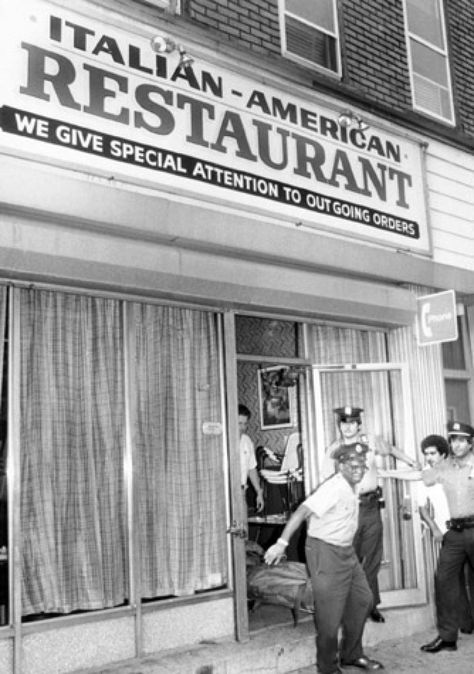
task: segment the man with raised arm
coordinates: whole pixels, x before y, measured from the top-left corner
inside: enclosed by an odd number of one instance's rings
[[[316,631],[317,667],[320,674],[335,674],[341,672],[340,666],[355,667],[368,671],[382,670],[384,665],[364,655],[362,644],[362,637],[365,623],[373,604],[373,596],[352,544],[358,523],[359,502],[357,488],[363,477],[366,467],[367,444],[353,443],[341,446],[333,454],[339,468],[334,475],[320,485],[298,508],[290,518],[277,542],[265,552],[265,562],[269,564],[278,563],[285,553],[289,540],[303,522],[307,520],[306,559],[312,583],[315,611],[314,616]],[[338,628],[342,626],[342,638],[339,647]]]

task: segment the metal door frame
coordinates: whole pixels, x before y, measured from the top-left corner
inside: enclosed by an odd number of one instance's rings
[[[235,311],[224,311],[223,316],[224,345],[223,363],[225,383],[225,395],[228,414],[228,427],[224,430],[227,437],[228,463],[226,467],[229,476],[227,516],[229,525],[227,530],[229,559],[232,563],[231,570],[231,588],[234,593],[234,628],[236,640],[244,642],[249,640],[249,627],[247,601],[246,557],[245,536],[241,535],[245,528],[241,481],[238,419],[237,370],[235,328]],[[227,418],[223,413],[223,419]]]
[[[403,363],[343,363],[331,365],[312,364],[313,375],[312,379],[314,403],[313,407],[315,424],[315,448],[326,448],[330,442],[324,437],[324,428],[321,375],[340,372],[399,372],[401,376],[403,418],[406,422],[403,429],[403,447],[416,449],[414,432],[412,399],[408,365]],[[427,603],[427,591],[421,523],[418,507],[414,503],[413,490],[411,490],[411,500],[413,547],[417,584],[417,588],[384,591],[380,592],[383,608],[399,607]],[[308,468],[312,485],[317,485],[320,472],[323,453],[315,451],[313,459],[309,463]],[[410,450],[405,451],[410,456]]]

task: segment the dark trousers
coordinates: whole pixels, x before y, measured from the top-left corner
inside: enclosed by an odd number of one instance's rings
[[[338,629],[342,624],[342,639],[340,649],[341,661],[353,661],[363,655],[362,636],[366,619],[372,608],[372,595],[364,573],[352,547],[341,547],[328,544],[320,540],[308,537],[306,541],[306,559],[312,583],[315,611],[314,616],[316,632],[317,666],[320,674],[333,674],[338,666]]]
[[[359,508],[359,517],[358,528],[354,538],[353,545],[359,560],[366,575],[368,583],[373,595],[374,607],[380,603],[380,598],[378,580],[378,575],[382,561],[383,551],[383,526],[377,498],[373,498],[369,500],[362,499]]]
[[[467,559],[474,568],[474,528],[467,528],[462,531],[449,530],[444,537],[439,557],[435,581],[438,630],[442,639],[449,641],[457,641],[461,600],[459,579]]]
[[[467,632],[474,630],[474,570],[467,561],[464,565],[459,578],[460,584],[460,588],[459,607],[458,611],[459,615],[459,628]]]

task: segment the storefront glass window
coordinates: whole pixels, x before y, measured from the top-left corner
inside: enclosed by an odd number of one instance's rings
[[[21,492],[22,612],[25,619],[52,616],[81,611],[107,608],[125,604],[128,599],[126,505],[124,485],[124,393],[122,304],[115,300],[27,289],[20,291],[21,376],[20,399]]]
[[[178,308],[135,304],[136,320],[135,384],[137,395],[135,436],[138,463],[139,543],[141,558],[141,591],[143,597],[149,599],[192,594],[227,585],[225,482],[223,466],[223,436],[221,430],[221,403],[216,316],[211,313]]]
[[[448,420],[454,421],[463,420],[470,420],[469,399],[468,380],[461,380],[445,378],[445,385],[447,405],[447,412]]]
[[[473,372],[468,327],[465,314],[457,316],[458,330],[458,340],[442,343],[442,350],[445,386],[447,411],[447,419],[470,422],[472,415],[472,390]]]
[[[443,360],[443,366],[445,369],[456,370],[464,370],[466,367],[463,327],[462,316],[457,316],[458,330],[458,339],[455,341],[446,342],[442,344]]]
[[[136,581],[143,599],[190,595],[227,586],[226,489],[224,466],[221,383],[217,316],[211,312],[142,304],[130,304],[110,299],[31,289],[18,290],[20,322],[20,528],[22,563],[22,619],[28,621],[127,605],[130,600],[128,502],[132,474],[138,511],[133,518],[138,533]],[[135,319],[126,329],[136,331],[132,340],[124,344],[124,310]],[[126,419],[130,419],[132,450],[126,450]],[[7,608],[8,572],[3,585]],[[130,378],[125,379],[125,363],[130,362]],[[126,395],[133,402],[126,415]]]

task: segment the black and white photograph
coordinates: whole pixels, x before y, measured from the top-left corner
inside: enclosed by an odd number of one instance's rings
[[[474,2],[470,0],[0,0],[0,674],[315,674],[385,671],[395,674],[466,674],[474,661]]]

